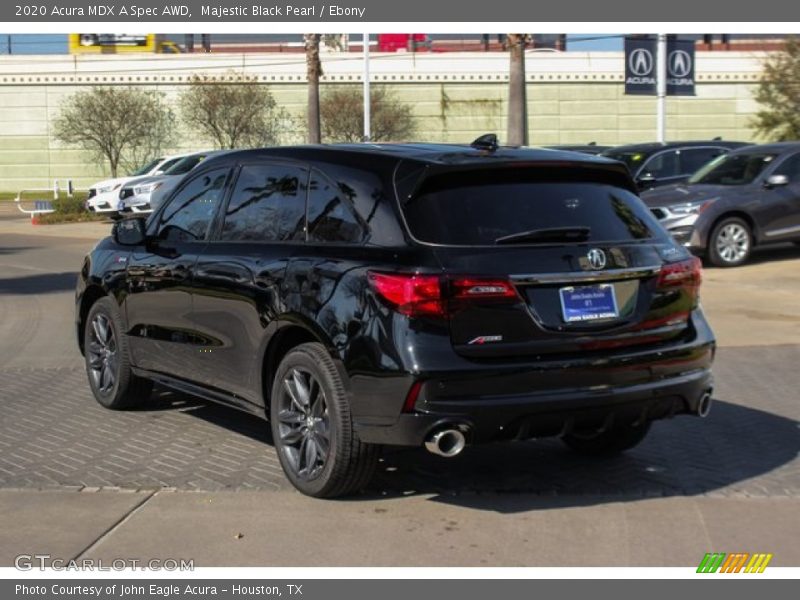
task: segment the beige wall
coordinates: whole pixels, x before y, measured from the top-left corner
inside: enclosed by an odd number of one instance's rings
[[[174,103],[193,71],[222,75],[233,69],[257,76],[274,94],[278,102],[302,122],[304,113],[305,89],[303,55],[222,55],[158,56],[148,57],[0,57],[0,191],[14,191],[27,187],[50,187],[56,178],[63,184],[70,177],[82,188],[109,174],[106,165],[94,162],[84,151],[61,146],[50,136],[50,123],[65,96],[91,85],[136,85],[163,92]],[[617,144],[655,139],[655,98],[624,96],[621,53],[529,54],[527,63],[530,140],[532,145],[580,143]],[[486,132],[498,132],[504,138],[506,116],[507,58],[503,54],[477,54],[401,55],[377,55],[370,64],[372,82],[391,86],[399,99],[412,105],[420,141],[468,142]],[[702,53],[698,55],[697,96],[667,99],[667,138],[672,140],[713,138],[753,141],[750,120],[757,107],[752,98],[763,56],[740,53]],[[324,85],[361,85],[361,62],[357,55],[328,55],[324,62]],[[180,137],[186,150],[208,147],[209,143],[184,130]],[[301,141],[302,130],[286,132],[286,142]]]

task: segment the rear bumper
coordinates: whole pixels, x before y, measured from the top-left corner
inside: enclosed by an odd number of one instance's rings
[[[383,396],[381,404],[391,403],[398,408],[392,417],[359,410],[354,419],[356,429],[363,442],[392,445],[419,446],[435,430],[449,425],[456,426],[465,431],[469,443],[559,435],[570,430],[597,429],[612,420],[616,422],[652,421],[680,414],[697,414],[702,397],[713,388],[711,369],[715,351],[715,339],[700,310],[694,313],[695,332],[692,339],[664,347],[616,352],[588,357],[554,360],[538,360],[513,363],[471,362],[469,370],[462,368],[448,372],[422,373],[416,377],[422,384],[413,411],[401,412],[403,398],[395,399],[396,392]]]
[[[360,439],[365,442],[391,445],[420,446],[431,432],[446,426],[455,426],[466,432],[468,443],[482,443],[496,440],[554,436],[571,430],[594,429],[601,427],[611,419],[615,422],[653,421],[681,414],[697,414],[702,396],[714,386],[709,368],[644,384],[593,390],[574,390],[499,397],[474,397],[445,402],[421,402],[414,413],[401,414],[392,425],[383,425],[366,422],[355,422]]]

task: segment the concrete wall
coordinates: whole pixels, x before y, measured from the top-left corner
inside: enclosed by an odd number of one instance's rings
[[[0,191],[14,191],[26,187],[50,187],[55,178],[63,182],[69,177],[83,188],[109,173],[106,165],[95,161],[84,151],[59,145],[50,135],[50,124],[65,96],[91,85],[133,85],[163,92],[173,103],[194,72],[224,77],[232,70],[255,76],[272,91],[280,105],[302,122],[305,109],[305,66],[302,54],[264,54],[258,55],[9,56],[0,57]],[[530,53],[527,58],[530,144],[586,143],[615,144],[655,139],[655,100],[650,97],[624,96],[621,53]],[[412,105],[420,140],[467,142],[488,131],[505,135],[508,58],[502,53],[415,54],[374,55],[370,65],[371,82],[392,87],[398,99]],[[750,120],[757,107],[752,97],[765,55],[735,52],[697,53],[697,96],[667,99],[667,139],[699,139],[720,136],[726,139],[754,140]],[[362,64],[359,54],[330,54],[323,56],[324,85],[361,85]],[[200,149],[211,145],[191,132],[183,131],[181,149]],[[285,142],[302,141],[302,129],[286,132]]]

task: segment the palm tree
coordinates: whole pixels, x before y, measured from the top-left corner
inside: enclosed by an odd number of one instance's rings
[[[308,127],[308,142],[312,144],[321,143],[320,111],[319,88],[319,83],[322,72],[322,68],[319,55],[321,34],[304,34],[304,39],[307,67],[308,95],[308,107],[307,111]]]
[[[514,146],[528,145],[527,111],[525,75],[525,50],[526,34],[508,34],[507,40],[510,56],[509,81],[508,117],[507,126],[507,144]]]

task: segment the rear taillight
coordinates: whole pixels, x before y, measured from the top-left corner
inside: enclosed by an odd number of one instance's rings
[[[694,257],[680,262],[667,264],[663,266],[659,274],[657,285],[658,289],[667,290],[675,288],[680,288],[684,290],[696,301],[699,294],[699,289],[702,278],[702,264],[699,258]]]
[[[396,311],[409,316],[420,316],[443,317],[446,313],[441,291],[440,277],[436,275],[402,274],[389,274],[369,272],[369,280],[378,295],[393,307]]]
[[[508,281],[503,279],[412,274],[392,274],[369,272],[369,280],[378,295],[399,313],[414,317],[444,317],[466,304],[479,301],[516,301],[518,297],[513,285]]]

